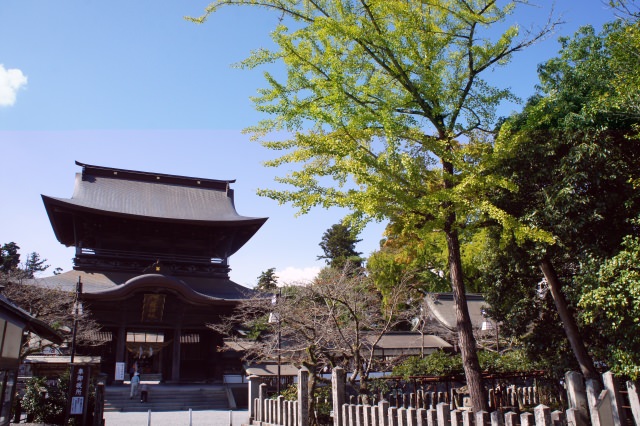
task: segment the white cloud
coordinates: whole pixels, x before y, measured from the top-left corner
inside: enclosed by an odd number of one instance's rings
[[[288,267],[283,270],[276,270],[276,275],[278,278],[278,285],[300,285],[309,283],[320,272],[321,268],[317,267],[310,267],[302,268]]]
[[[15,104],[17,91],[27,84],[27,76],[24,75],[20,69],[5,69],[3,64],[0,64],[0,106],[11,106]]]

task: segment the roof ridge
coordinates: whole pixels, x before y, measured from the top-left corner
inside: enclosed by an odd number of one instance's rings
[[[83,168],[82,173],[83,180],[87,180],[88,177],[104,177],[127,180],[146,182],[152,182],[165,184],[169,183],[184,186],[200,188],[205,188],[229,191],[229,184],[237,182],[235,179],[229,180],[222,180],[205,178],[201,178],[150,172],[132,170],[93,165],[75,161],[75,164]]]

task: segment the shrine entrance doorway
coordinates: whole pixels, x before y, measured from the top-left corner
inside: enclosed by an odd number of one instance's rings
[[[165,340],[165,334],[162,330],[138,331],[127,331],[126,338],[127,362],[130,374],[137,370],[142,375],[149,377],[156,376],[158,380],[162,380],[163,349],[172,342]]]

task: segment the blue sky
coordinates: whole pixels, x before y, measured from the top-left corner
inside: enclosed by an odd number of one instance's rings
[[[292,208],[255,195],[258,188],[273,187],[276,170],[262,168],[262,162],[275,156],[240,132],[260,119],[249,98],[265,85],[261,70],[240,70],[232,67],[253,49],[271,46],[269,33],[280,17],[261,9],[227,8],[212,16],[207,23],[198,26],[182,18],[201,15],[207,1],[133,0],[3,0],[0,4],[0,158],[2,162],[2,200],[0,206],[0,243],[16,241],[24,253],[38,251],[52,266],[70,270],[73,249],[62,247],[55,239],[39,195],[71,197],[74,174],[80,170],[73,161],[112,167],[217,179],[235,179],[236,207],[241,215],[270,217],[268,222],[244,248],[230,259],[232,280],[251,287],[260,273],[273,266],[284,281],[310,276],[321,267],[319,242],[324,231],[343,217],[344,211],[319,209],[298,218]],[[489,76],[524,99],[532,93],[536,80],[536,65],[558,53],[557,36],[573,34],[580,25],[591,24],[597,27],[614,16],[601,0],[556,0],[554,10],[565,22],[552,37],[515,56],[509,66]],[[525,29],[541,26],[552,9],[552,1],[538,0],[538,6],[524,6],[513,18]],[[359,251],[367,255],[378,247],[384,225],[372,224],[360,237]],[[513,106],[503,106],[502,113],[507,114]]]

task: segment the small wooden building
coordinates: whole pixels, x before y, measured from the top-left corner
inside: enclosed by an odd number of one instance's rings
[[[0,294],[0,426],[9,425],[13,401],[20,362],[20,352],[23,341],[24,332],[30,332],[36,334],[42,338],[58,344],[62,342],[62,337],[51,328],[22,309],[14,305]]]
[[[79,279],[82,283],[81,301],[102,326],[101,337],[106,343],[97,351],[79,347],[78,354],[101,356],[101,371],[113,380],[117,363],[125,363],[129,371],[134,365],[147,377],[164,381],[204,381],[221,380],[225,369],[237,370],[240,361],[223,357],[219,350],[223,343],[222,338],[206,326],[231,312],[252,291],[230,280],[228,259],[246,243],[265,222],[266,218],[241,216],[235,210],[234,193],[230,186],[235,180],[215,180],[118,169],[75,163],[83,168],[76,176],[72,198],[42,197],[56,237],[60,243],[76,248],[73,271],[36,280],[39,286],[74,290]]]

